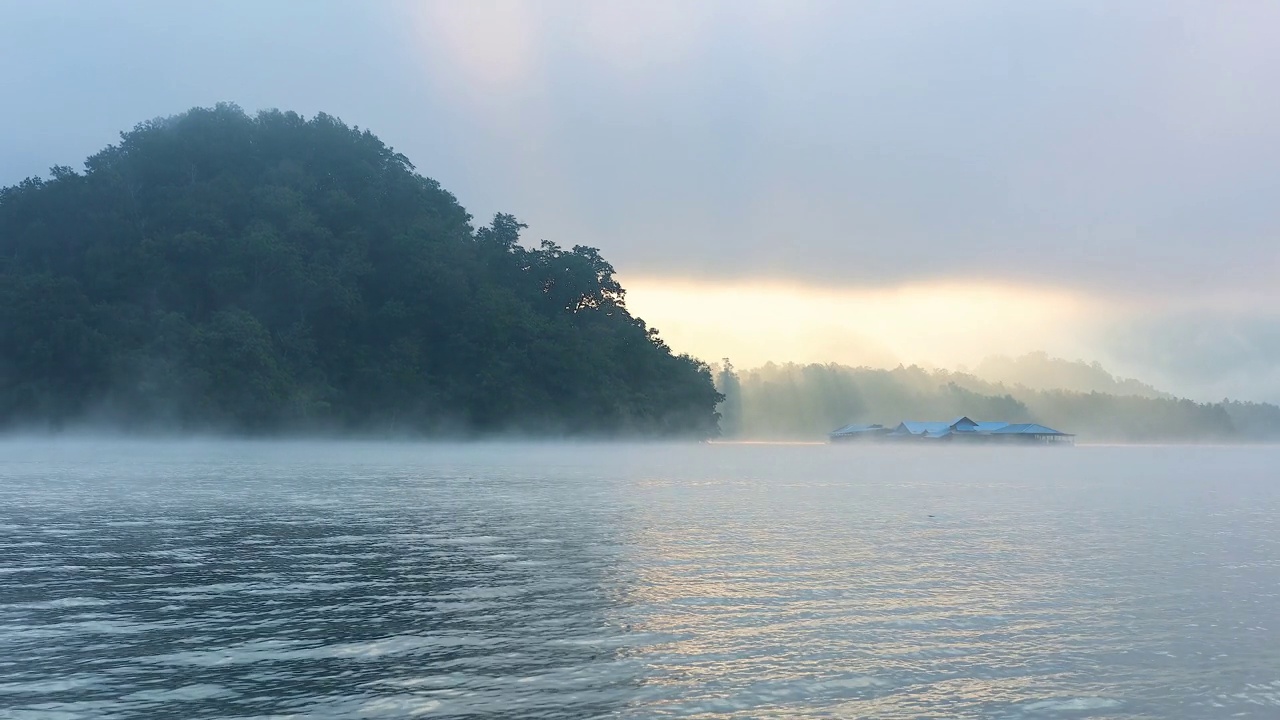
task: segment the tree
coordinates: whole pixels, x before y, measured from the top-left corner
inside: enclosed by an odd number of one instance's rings
[[[741,383],[729,358],[724,358],[722,366],[716,377],[717,388],[724,397],[720,410],[722,418],[721,425],[723,437],[734,438],[741,436],[743,419],[742,408],[742,396]]]

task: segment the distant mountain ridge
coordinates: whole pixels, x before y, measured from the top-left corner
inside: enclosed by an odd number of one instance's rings
[[[1096,392],[1122,396],[1132,396],[1172,400],[1175,396],[1136,379],[1115,377],[1098,362],[1088,363],[1082,360],[1069,361],[1064,359],[1051,357],[1043,351],[1036,351],[1014,358],[999,355],[986,357],[971,373],[978,378],[997,384],[1020,385],[1032,390],[1058,390],[1087,393]]]

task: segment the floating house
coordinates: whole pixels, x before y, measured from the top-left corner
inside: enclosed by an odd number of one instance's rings
[[[1032,423],[982,422],[974,421],[967,417],[961,417],[949,422],[930,422],[904,421],[891,428],[880,424],[866,425],[847,425],[830,432],[829,437],[831,442],[870,440],[890,442],[913,441],[1002,443],[1072,443],[1075,435]]]

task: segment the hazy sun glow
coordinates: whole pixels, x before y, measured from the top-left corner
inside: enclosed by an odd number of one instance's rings
[[[837,289],[764,282],[667,281],[651,278],[624,279],[629,308],[658,330],[672,348],[712,362],[726,356],[739,367],[755,366],[768,361],[824,362],[891,367],[903,362],[955,369],[994,354],[1019,354],[1038,349],[1073,357],[1082,349],[1090,318],[1099,317],[1092,301],[1065,291],[961,281],[882,288]]]

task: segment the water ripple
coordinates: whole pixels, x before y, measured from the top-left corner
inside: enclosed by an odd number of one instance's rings
[[[1276,448],[1082,448],[1060,453],[748,446],[646,447],[327,445],[244,443],[9,443],[0,466],[0,716],[13,718],[486,717],[533,718],[631,717],[1274,718],[1280,711],[1280,487],[1267,479],[1280,459]]]

